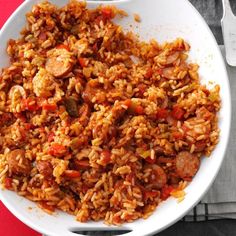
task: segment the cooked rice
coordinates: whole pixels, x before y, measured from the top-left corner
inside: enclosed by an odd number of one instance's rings
[[[140,41],[132,32],[125,33],[120,26],[113,23],[112,19],[118,14],[125,16],[125,12],[112,7],[102,6],[89,11],[84,2],[72,1],[60,9],[48,2],[44,2],[34,6],[31,12],[26,15],[27,25],[19,39],[10,39],[7,48],[11,63],[9,67],[3,69],[0,78],[0,114],[1,128],[0,180],[3,186],[35,202],[48,213],[52,213],[56,208],[75,216],[80,222],[104,220],[108,224],[120,225],[125,222],[131,222],[139,218],[148,218],[160,203],[172,195],[182,201],[185,195],[184,190],[186,185],[194,176],[198,170],[202,156],[209,156],[218,142],[219,133],[217,112],[220,108],[219,86],[209,89],[200,83],[197,64],[188,64],[187,58],[190,47],[187,42],[179,38],[172,42],[160,44],[154,40],[147,42]]]

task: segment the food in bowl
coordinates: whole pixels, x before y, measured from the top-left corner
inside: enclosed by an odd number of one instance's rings
[[[0,88],[1,131],[0,177],[3,187],[16,192],[20,195],[35,202],[48,213],[52,213],[56,208],[74,215],[80,222],[104,220],[108,224],[118,225],[127,222],[131,222],[139,218],[148,218],[160,203],[172,195],[182,201],[184,195],[184,187],[197,173],[203,156],[209,156],[218,142],[219,133],[217,112],[220,108],[219,85],[210,89],[199,82],[198,65],[187,63],[188,52],[191,48],[182,38],[160,45],[154,40],[147,42],[140,41],[136,35],[124,32],[121,27],[112,21],[113,17],[125,16],[124,12],[114,7],[102,6],[95,9],[87,9],[84,2],[72,1],[60,9],[47,1],[34,6],[31,12],[26,15],[27,25],[20,38],[16,40],[10,39],[7,48],[11,63],[9,67],[2,69]]]

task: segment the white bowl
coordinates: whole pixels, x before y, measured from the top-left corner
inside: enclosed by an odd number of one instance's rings
[[[196,205],[210,187],[216,176],[223,160],[229,136],[231,116],[231,103],[229,85],[227,74],[224,62],[218,46],[211,32],[201,16],[187,0],[118,0],[111,2],[103,1],[88,2],[88,7],[96,7],[97,4],[113,4],[127,11],[131,16],[118,21],[119,24],[123,25],[125,30],[130,30],[130,24],[134,25],[131,29],[137,32],[144,39],[154,38],[161,42],[181,37],[188,41],[191,45],[190,60],[196,62],[200,65],[200,74],[203,83],[208,84],[209,80],[220,85],[221,89],[222,107],[219,116],[219,125],[221,130],[220,141],[210,158],[204,158],[199,171],[191,183],[186,189],[187,194],[184,200],[180,203],[171,198],[159,205],[154,213],[146,220],[141,219],[129,224],[125,224],[121,227],[110,227],[106,226],[101,222],[95,222],[81,223],[76,221],[74,217],[61,212],[59,212],[52,216],[45,213],[37,208],[35,204],[19,196],[14,192],[0,190],[0,198],[10,211],[27,225],[40,232],[52,236],[76,236],[70,231],[83,230],[121,230],[126,229],[132,231],[124,235],[131,236],[143,236],[158,232],[166,228],[180,219],[195,205]],[[21,5],[9,19],[2,29],[0,35],[0,68],[8,65],[9,61],[6,52],[6,44],[9,38],[19,38],[19,33],[25,24],[25,15],[37,1],[33,0],[27,0]],[[133,13],[138,13],[141,17],[141,23],[134,23],[133,17]],[[66,4],[68,0],[51,0],[55,4],[61,6]],[[31,211],[28,207],[32,207]]]

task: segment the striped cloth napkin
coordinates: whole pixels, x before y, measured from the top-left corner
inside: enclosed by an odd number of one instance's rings
[[[236,135],[236,117],[233,115],[236,114],[236,67],[231,67],[227,65],[227,69],[229,77],[232,100],[232,114],[233,114],[231,127],[231,131],[230,138],[226,154],[223,164],[217,177],[214,183],[208,192],[198,205],[185,216],[182,220],[189,221],[199,221],[219,219],[236,219],[236,183],[235,179],[236,173]],[[220,46],[224,59],[225,57],[225,51],[223,46]]]

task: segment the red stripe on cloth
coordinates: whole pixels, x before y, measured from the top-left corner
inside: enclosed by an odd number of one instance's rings
[[[2,27],[5,22],[14,11],[23,1],[24,0],[0,0],[0,28]]]
[[[14,215],[12,215],[10,211],[0,202],[0,236],[39,236],[41,235],[30,228],[17,219]],[[23,1],[24,0],[8,0],[10,1],[4,0],[0,0],[0,28],[2,27],[5,22],[14,11]]]
[[[3,236],[39,236],[41,235],[30,228],[17,219],[14,215],[12,215],[6,207],[0,202],[0,235]]]

